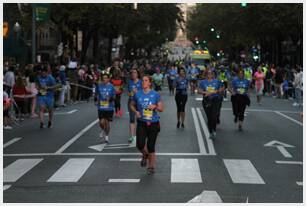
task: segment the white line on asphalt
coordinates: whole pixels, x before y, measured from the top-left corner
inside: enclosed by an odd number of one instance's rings
[[[279,151],[281,152],[284,157],[288,158],[292,158],[292,155],[282,146],[276,146]]]
[[[302,186],[303,186],[303,182],[296,182],[297,185]]]
[[[198,115],[203,129],[207,143],[208,147],[208,153],[212,155],[216,155],[216,154],[212,140],[209,137],[209,132],[205,121],[204,120],[202,113],[200,109],[201,108],[197,108]]]
[[[77,182],[83,175],[90,166],[94,160],[94,158],[87,158],[89,159],[83,158],[71,158],[59,169],[46,181],[49,182]]]
[[[196,131],[198,141],[199,145],[200,153],[204,155],[208,154],[207,153],[204,143],[203,137],[201,131],[199,124],[199,123],[195,110],[195,108],[191,108],[192,112],[192,115],[194,120]]]
[[[231,178],[233,182],[233,183],[246,184],[265,184],[264,180],[262,178],[259,174],[256,169],[253,165],[250,160],[223,159],[224,163]]]
[[[171,161],[171,183],[202,183],[201,173],[200,170],[199,166],[198,159],[178,159],[172,158]]]
[[[301,112],[293,111],[279,110],[275,110],[259,109],[246,109],[246,112],[275,112],[277,111],[285,113],[299,114]],[[220,110],[225,111],[232,111],[232,108],[223,108]]]
[[[112,147],[125,146],[129,146],[132,144],[107,144],[107,147]]]
[[[140,181],[140,179],[109,179],[108,182],[117,183],[139,183]]]
[[[292,121],[301,126],[302,126],[304,125],[300,122],[286,115],[281,113],[282,112],[276,111],[275,112],[275,113],[288,119]]]
[[[278,164],[292,164],[303,165],[303,162],[301,161],[276,161],[278,160],[274,161]]]
[[[65,150],[72,144],[80,137],[85,133],[92,127],[97,123],[98,123],[99,119],[97,119],[91,123],[83,129],[71,139],[66,143],[58,150],[54,153],[58,154],[61,153]]]
[[[72,110],[68,112],[67,113],[67,114],[71,114],[77,112],[79,110],[75,109],[73,110]]]
[[[120,155],[126,156],[131,155],[131,156],[135,155],[140,157],[141,153],[21,153],[19,154],[3,154],[3,156],[8,157],[21,157],[40,156],[122,156]],[[156,155],[161,156],[196,156],[209,155],[211,154],[192,153],[156,153]]]
[[[221,203],[223,202],[219,195],[216,191],[208,191],[204,190],[203,192],[192,199],[193,200],[188,201],[188,203]]]
[[[10,141],[5,143],[3,146],[3,148],[5,148],[14,143],[20,140],[22,138],[15,138],[11,140]]]
[[[3,172],[3,182],[14,182],[16,181],[26,173],[34,167],[40,162],[44,159],[19,159],[17,160],[5,168]]]
[[[3,191],[4,191],[10,188],[12,185],[4,185],[3,187]]]
[[[137,161],[137,162],[142,160],[140,159],[142,158],[120,158],[120,161]]]

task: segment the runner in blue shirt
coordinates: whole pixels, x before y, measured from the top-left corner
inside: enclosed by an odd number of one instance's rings
[[[238,118],[239,120],[238,127],[239,131],[242,131],[242,122],[243,124],[245,110],[247,105],[249,106],[250,104],[249,91],[248,91],[250,87],[250,81],[244,77],[244,72],[241,68],[238,72],[238,78],[234,78],[231,83],[231,89],[230,91],[232,94],[231,100],[232,102],[233,113],[235,117],[234,122],[237,123]]]
[[[137,147],[143,156],[141,162],[141,166],[144,167],[147,165],[147,158],[148,160],[148,169],[147,167],[148,174],[153,174],[155,171],[155,164],[156,160],[155,147],[157,136],[160,130],[159,116],[158,113],[163,111],[163,104],[160,97],[160,94],[152,89],[153,84],[152,79],[150,76],[145,75],[142,79],[142,90],[138,91],[134,97],[130,105],[132,111],[135,112],[137,119],[137,127],[136,131],[137,137]]]
[[[40,128],[44,128],[44,113],[47,108],[48,108],[49,118],[48,124],[48,128],[51,128],[52,124],[53,115],[54,99],[54,91],[56,87],[56,83],[55,80],[51,74],[48,74],[48,70],[47,66],[41,64],[40,68],[41,74],[37,77],[36,82],[37,87],[38,91],[37,98],[37,104],[40,110],[39,116],[40,118]]]
[[[129,106],[135,94],[142,89],[142,83],[140,79],[140,74],[138,70],[135,67],[130,70],[130,72],[131,78],[128,84],[128,94],[129,98],[128,103],[128,109],[130,121],[130,133],[131,135],[128,140],[129,143],[136,143],[136,121],[135,114],[134,112],[130,110],[130,106]]]
[[[176,79],[178,75],[176,66],[174,65],[172,65],[170,70],[168,72],[168,84],[170,93],[171,94],[169,95],[174,94],[174,85],[175,79]]]
[[[180,68],[179,72],[179,76],[175,81],[175,99],[177,107],[177,128],[181,127],[184,128],[185,111],[185,107],[188,97],[187,91],[188,85],[188,81],[186,77],[186,73],[184,69],[185,68]]]
[[[192,66],[189,72],[190,78],[190,84],[191,94],[193,95],[195,94],[195,90],[197,86],[197,82],[199,73],[199,69],[194,65],[196,64],[192,64]]]
[[[115,89],[113,85],[110,83],[110,77],[108,73],[105,72],[101,74],[102,78],[102,82],[97,84],[95,91],[95,104],[97,105],[98,111],[98,115],[100,122],[100,126],[102,130],[100,134],[101,138],[105,137],[105,143],[109,143],[110,123],[111,120],[112,122],[114,110],[114,101],[116,97]]]
[[[202,80],[199,85],[199,89],[198,93],[203,95],[203,99],[202,103],[207,117],[208,123],[208,127],[210,134],[210,138],[213,138],[212,139],[216,137],[216,129],[218,110],[219,96],[222,91],[223,87],[217,79],[215,79],[214,74],[212,70],[208,69],[207,72],[207,79]]]

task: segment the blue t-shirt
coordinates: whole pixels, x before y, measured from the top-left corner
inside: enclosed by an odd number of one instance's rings
[[[39,86],[38,95],[41,96],[45,96],[49,98],[53,98],[54,96],[54,92],[53,88],[52,90],[47,89],[49,90],[42,89],[39,87],[50,87],[55,85],[56,83],[56,82],[52,75],[49,75],[45,77],[41,76],[38,76],[37,79]]]
[[[158,102],[160,102],[161,98],[159,93],[153,90],[152,90],[146,94],[145,94],[143,90],[140,90],[134,95],[133,100],[135,101],[137,109],[137,111],[139,111],[141,115],[141,118],[138,120],[145,122],[158,122],[159,120],[159,116],[156,110],[151,110],[147,109],[148,105],[152,104],[157,105]]]
[[[248,94],[248,90],[250,85],[250,81],[246,79],[242,79],[242,80],[238,78],[234,78],[236,79],[232,80],[232,85],[233,89],[236,94],[246,95]]]
[[[178,77],[175,81],[176,93],[176,94],[187,95],[188,80],[185,78]]]
[[[98,110],[106,111],[110,111],[114,110],[114,103],[113,101],[109,102],[108,99],[112,97],[115,98],[115,90],[114,86],[110,83],[106,84],[99,84],[96,86],[96,90],[95,90],[98,95],[98,105],[97,103]]]
[[[137,90],[138,91],[142,90],[142,81],[140,80],[139,79],[136,83],[132,80],[130,80],[128,86],[128,92],[130,93],[134,91],[132,90],[136,88]],[[132,100],[134,95],[135,95],[133,92],[133,95],[129,96],[129,99]]]
[[[282,87],[283,85],[283,90],[286,91],[290,90],[289,89],[289,84],[288,80],[284,80],[283,84]]]
[[[214,92],[220,89],[222,86],[220,81],[216,79],[211,80],[213,81],[209,81],[206,79],[200,82],[199,86],[202,90],[210,92]],[[216,93],[217,94],[213,94],[208,97],[212,98],[215,97],[219,97],[220,94]]]
[[[170,69],[169,72],[169,76],[170,80],[175,80],[178,74],[176,69]]]
[[[197,80],[197,75],[199,74],[199,70],[195,67],[193,68],[191,68],[189,72],[190,72],[190,79],[193,80]]]

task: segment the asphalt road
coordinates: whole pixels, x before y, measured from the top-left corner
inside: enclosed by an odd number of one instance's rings
[[[105,146],[99,137],[100,130],[97,121],[97,111],[92,102],[75,104],[56,112],[53,128],[49,129],[40,129],[38,119],[28,119],[19,126],[15,125],[13,131],[4,130],[3,167],[4,171],[3,184],[4,188],[3,201],[7,203],[33,202],[56,203],[60,202],[65,203],[96,203],[100,202],[107,203],[185,203],[190,201],[195,202],[248,202],[299,203],[303,201],[303,126],[300,114],[302,108],[292,107],[292,102],[264,96],[263,105],[257,105],[253,95],[251,107],[248,108],[243,131],[239,132],[234,122],[230,102],[223,102],[221,117],[221,123],[217,129],[217,139],[213,142],[208,138],[207,127],[204,123],[206,118],[198,96],[189,95],[186,107],[186,116],[185,129],[176,129],[176,108],[174,98],[164,89],[162,96],[165,106],[165,110],[161,115],[161,130],[156,144],[157,158],[156,174],[147,176],[145,169],[140,167],[140,154],[134,145],[127,145],[128,129],[127,98],[123,95],[122,104],[125,115],[121,118],[115,118],[111,126],[110,144]]]

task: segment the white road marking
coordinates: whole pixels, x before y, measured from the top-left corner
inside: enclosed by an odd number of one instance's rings
[[[274,161],[278,164],[292,164],[303,165],[303,162],[301,161],[276,161],[278,160]]]
[[[288,119],[297,124],[301,126],[303,126],[303,123],[300,122],[282,113],[278,111],[275,111],[275,113]]]
[[[71,158],[46,181],[49,182],[77,182],[83,175],[90,166],[94,160],[94,158],[87,158],[89,159],[83,158]]]
[[[198,119],[194,108],[191,108],[192,111],[192,115],[194,120],[196,132],[199,145],[200,153],[204,155],[208,154],[207,153],[204,143],[203,137],[201,131]]]
[[[137,162],[142,160],[140,159],[142,158],[120,158],[120,161],[137,161]]]
[[[271,141],[265,144],[264,146],[272,146],[276,147],[276,146],[291,147],[291,148],[295,147],[295,146],[288,144],[275,140],[274,140],[272,141]]]
[[[99,145],[95,145],[88,147],[88,148],[101,152],[102,152],[102,151],[105,147],[106,144],[97,144]]]
[[[16,181],[26,173],[34,167],[40,162],[44,159],[19,159],[17,160],[5,168],[3,172],[3,182],[14,182]]]
[[[58,154],[61,153],[65,150],[72,144],[80,137],[85,133],[92,127],[97,123],[98,123],[99,119],[97,119],[91,123],[83,129],[71,139],[66,143],[59,149],[54,153]]]
[[[112,147],[125,146],[130,146],[130,144],[108,144],[107,147]]]
[[[209,137],[209,131],[207,127],[206,122],[205,122],[201,111],[200,108],[197,108],[198,115],[203,129],[206,139],[208,147],[208,151],[209,151],[208,153],[212,155],[216,155],[216,154],[212,140]]]
[[[219,195],[216,191],[208,191],[204,190],[203,192],[195,197],[189,201],[187,202],[190,203],[221,203],[223,202]]]
[[[139,183],[140,181],[140,179],[109,179],[108,182],[117,183]]]
[[[273,113],[277,111],[275,110],[259,109],[246,109],[246,113],[249,112],[273,112]],[[276,110],[279,112],[287,113],[298,114],[302,112],[293,111],[281,110]],[[220,110],[225,111],[232,111],[232,108],[223,108]]]
[[[91,153],[29,153],[11,154],[3,154],[3,156],[8,157],[22,157],[41,156],[122,156],[120,155],[125,156],[129,155],[134,156],[134,155],[139,156],[142,154],[140,153],[99,153],[93,152]],[[156,153],[156,155],[161,156],[196,156],[209,155],[211,154],[192,153]]]
[[[292,155],[282,146],[277,146],[277,149],[281,152],[284,157],[288,158],[292,158]]]
[[[250,160],[246,160],[224,159],[224,163],[233,182],[233,183],[246,184],[265,184],[264,180],[261,177],[254,166],[253,165]]]
[[[132,148],[136,147],[136,145],[130,145],[128,146],[123,146],[119,147],[121,146],[115,147],[116,146],[111,147],[107,147],[103,148],[106,150],[111,149],[119,149]]]
[[[5,148],[14,143],[20,140],[22,138],[15,138],[11,140],[10,141],[5,143],[3,146],[3,148]]]
[[[77,112],[79,110],[75,109],[73,110],[72,110],[68,112],[67,113],[67,114],[71,114]]]
[[[198,162],[198,159],[178,159],[172,158],[171,161],[171,183],[202,183],[201,173],[200,170]]]
[[[296,182],[297,185],[302,186],[303,186],[303,182]]]
[[[4,191],[10,188],[12,185],[4,185],[3,187],[3,191]]]
[[[202,101],[204,99],[202,98],[195,98],[196,101]]]

